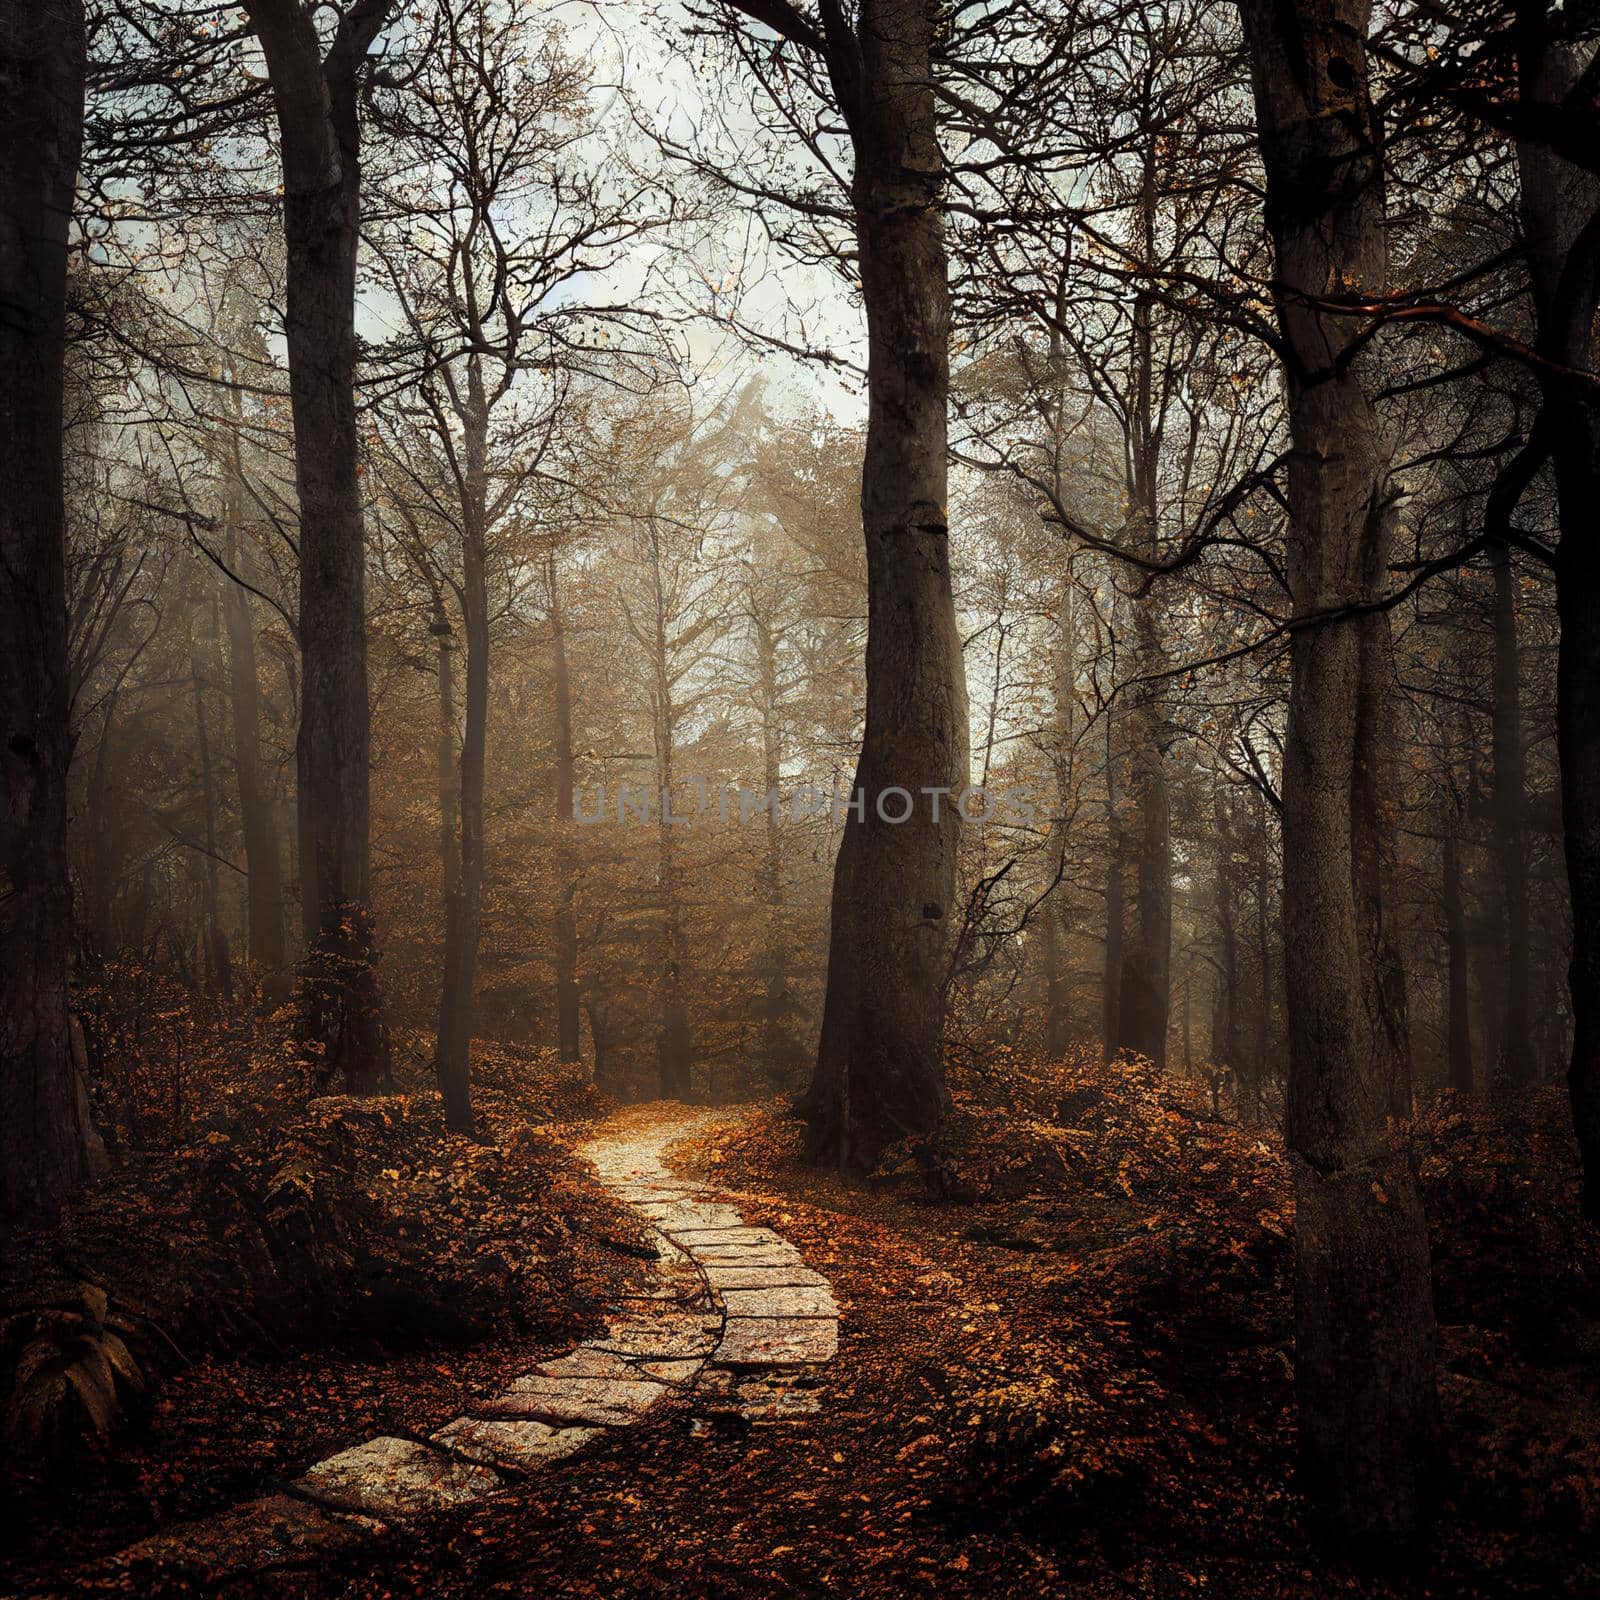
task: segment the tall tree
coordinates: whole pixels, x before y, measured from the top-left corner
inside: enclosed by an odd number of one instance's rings
[[[301,714],[297,753],[301,893],[306,955],[302,1000],[306,1037],[352,1092],[373,1092],[388,1074],[371,900],[369,821],[370,718],[364,607],[365,528],[359,480],[356,399],[355,284],[360,225],[360,123],[357,97],[371,47],[388,16],[393,0],[357,0],[340,11],[325,41],[316,12],[294,0],[245,0],[266,60],[275,104],[282,175],[287,291],[285,322],[299,503]]]
[[[726,450],[751,406],[743,397],[730,412],[703,425],[686,406],[675,422],[675,450],[659,455],[652,482],[640,463],[641,503],[621,508],[629,530],[620,551],[622,578],[617,597],[626,629],[635,647],[630,677],[649,728],[652,787],[637,795],[654,819],[653,962],[658,1009],[655,1030],[657,1085],[663,1098],[687,1099],[694,1088],[696,1052],[689,1008],[692,950],[686,925],[692,884],[685,854],[684,821],[696,802],[685,791],[679,761],[686,728],[724,693],[720,673],[707,665],[717,660],[733,617],[720,606],[728,581],[727,561],[717,553],[718,536],[726,517]],[[657,452],[674,423],[665,404],[649,413],[650,433],[639,441]]]
[[[223,584],[222,605],[227,642],[233,754],[247,876],[247,932],[249,957],[263,972],[266,995],[280,1001],[286,992],[282,868],[279,833],[261,763],[260,702],[253,589],[258,585],[245,541],[246,497],[243,400],[247,369],[242,361],[230,358],[225,369],[229,384],[221,397],[227,420],[218,450],[224,539],[223,564],[238,580]],[[259,307],[237,276],[228,274],[221,307],[230,342],[245,343],[253,362],[266,360],[265,344],[258,331]]]
[[[944,161],[938,138],[932,62],[937,8],[926,0],[863,0],[852,23],[841,5],[823,0],[816,21],[783,0],[738,0],[737,8],[819,63],[846,128],[853,165],[848,194],[868,336],[868,429],[860,497],[869,586],[865,732],[835,868],[826,994],[816,1069],[805,1099],[812,1159],[841,1166],[871,1167],[888,1142],[937,1127],[945,1109],[942,1051],[944,997],[961,820],[954,801],[968,782],[967,697],[950,575],[947,480],[950,299],[943,213]],[[896,787],[913,797],[909,816],[903,809]]]
[[[1537,1080],[1538,1070],[1531,1025],[1531,958],[1527,808],[1523,722],[1520,703],[1521,671],[1511,552],[1505,540],[1494,540],[1488,551],[1494,586],[1492,624],[1494,648],[1491,726],[1493,758],[1493,822],[1505,915],[1505,1021],[1501,1061],[1491,1066],[1511,1083],[1525,1087]]]
[[[792,576],[780,570],[760,574],[752,563],[745,568],[742,605],[750,634],[754,671],[750,694],[760,720],[763,794],[778,793],[784,764],[783,708],[785,632],[792,619],[783,603]],[[762,1007],[762,1060],[770,1082],[783,1087],[793,1074],[795,1048],[788,1031],[788,1013],[792,1004],[789,988],[783,844],[778,805],[765,807],[763,856],[755,888],[765,907],[764,946],[765,989]]]
[[[1600,1222],[1600,743],[1593,734],[1600,707],[1600,554],[1591,525],[1600,489],[1600,332],[1600,154],[1593,149],[1593,130],[1600,107],[1600,53],[1582,31],[1593,28],[1591,8],[1579,7],[1571,20],[1581,39],[1562,37],[1569,18],[1542,1],[1517,7],[1513,27],[1521,117],[1528,134],[1517,142],[1522,214],[1537,331],[1542,408],[1528,452],[1548,453],[1556,481],[1561,537],[1554,562],[1560,634],[1557,676],[1557,743],[1560,759],[1564,842],[1573,915],[1573,949],[1570,978],[1575,1027],[1568,1081],[1583,1170],[1582,1208],[1591,1221]],[[1496,803],[1508,808],[1518,797],[1502,793],[1498,767],[1502,741],[1497,739]],[[1520,752],[1509,781],[1520,782]]]
[[[1387,282],[1383,156],[1367,71],[1370,0],[1239,0],[1255,95],[1291,438],[1287,565],[1293,620],[1289,722],[1282,787],[1285,955],[1291,1004],[1287,1130],[1296,1196],[1296,1377],[1302,1469],[1316,1508],[1339,1534],[1405,1542],[1416,1533],[1427,1503],[1439,1432],[1427,1225],[1413,1173],[1387,1139],[1386,1116],[1401,1069],[1405,1019],[1385,922],[1384,871],[1392,839],[1388,714],[1395,690],[1388,612],[1371,607],[1387,572],[1390,517],[1383,445],[1355,320],[1336,306],[1341,298],[1382,295]]]
[[[573,700],[565,614],[561,594],[561,577],[554,545],[546,554],[545,571],[552,658],[552,736],[554,765],[556,830],[555,849],[557,879],[553,934],[557,1021],[557,1048],[563,1063],[581,1060],[581,993],[578,968],[579,948],[575,908],[578,886],[573,837],[576,766],[573,739]]]
[[[67,860],[67,783],[71,749],[64,529],[63,404],[69,230],[82,141],[86,60],[82,0],[5,0],[0,5],[0,372],[0,704],[0,1172],[0,1214],[9,1219],[52,1214],[87,1174],[87,1106],[72,1060],[68,989],[72,899]]]
[[[250,595],[241,585],[230,583],[223,588],[222,604],[229,647],[228,661],[234,761],[247,869],[247,922],[249,958],[265,971],[268,994],[278,994],[285,957],[280,846],[270,798],[260,768],[260,703],[255,628]],[[243,566],[242,547],[237,537],[239,510],[236,490],[231,487],[228,492],[229,563],[236,572]]]

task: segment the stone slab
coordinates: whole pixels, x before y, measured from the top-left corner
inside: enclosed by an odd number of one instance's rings
[[[697,1233],[709,1230],[743,1229],[744,1224],[741,1215],[731,1207],[709,1202],[675,1202],[658,1204],[649,1203],[637,1204],[637,1208],[658,1228],[675,1237],[683,1233]]]
[[[714,1367],[707,1370],[700,1387],[701,1403],[712,1411],[737,1412],[753,1422],[799,1421],[820,1411],[823,1388],[819,1368],[772,1368]]]
[[[595,1342],[598,1350],[623,1355],[668,1359],[709,1355],[715,1347],[721,1328],[721,1317],[674,1308],[651,1311],[641,1306],[610,1323],[605,1337]]]
[[[817,1390],[809,1388],[771,1388],[751,1386],[739,1391],[739,1412],[744,1418],[757,1423],[778,1423],[802,1421],[821,1412],[821,1396]]]
[[[541,1420],[555,1425],[626,1426],[636,1422],[655,1401],[670,1390],[668,1385],[635,1376],[624,1380],[528,1377],[517,1380],[499,1396],[472,1406],[471,1415],[487,1420]]]
[[[324,1505],[387,1519],[406,1520],[472,1502],[499,1491],[504,1486],[497,1473],[481,1465],[467,1462],[441,1450],[403,1438],[380,1436],[317,1463],[293,1485],[297,1490]]]
[[[586,1345],[578,1347],[567,1354],[535,1365],[531,1375],[553,1378],[579,1378],[628,1379],[634,1376],[631,1367],[620,1354]]]
[[[713,1245],[695,1249],[694,1256],[702,1267],[721,1266],[752,1267],[782,1267],[797,1268],[803,1265],[802,1259],[794,1248],[788,1245],[743,1247]]]
[[[702,1249],[720,1247],[767,1248],[779,1246],[791,1248],[784,1239],[769,1228],[741,1225],[719,1226],[678,1231],[677,1241],[697,1257]]]
[[[738,1288],[724,1287],[721,1293],[728,1317],[809,1318],[838,1318],[838,1306],[827,1287],[780,1287]]]
[[[580,1427],[557,1427],[538,1421],[489,1421],[462,1415],[431,1436],[433,1442],[471,1460],[520,1472],[531,1472],[575,1453],[600,1433],[600,1429]]]
[[[718,1365],[741,1366],[780,1366],[807,1365],[829,1361],[837,1354],[838,1338],[837,1322],[832,1319],[794,1319],[743,1317],[730,1319],[714,1360]]]
[[[730,1290],[802,1287],[829,1288],[828,1280],[809,1268],[802,1266],[730,1266],[707,1262],[703,1268],[707,1280],[713,1288],[723,1292]]]
[[[677,1274],[671,1279],[642,1290],[630,1298],[637,1301],[648,1301],[663,1305],[675,1305],[688,1309],[704,1311],[710,1308],[710,1295],[708,1286],[700,1271],[686,1268],[681,1274]]]
[[[682,1386],[693,1382],[707,1366],[703,1358],[686,1359],[642,1360],[635,1363],[636,1369],[642,1373],[666,1383]]]

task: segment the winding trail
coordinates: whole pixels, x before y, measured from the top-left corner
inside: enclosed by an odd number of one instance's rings
[[[805,1265],[796,1249],[774,1230],[748,1225],[733,1207],[715,1200],[706,1187],[671,1174],[663,1158],[669,1144],[730,1114],[663,1103],[621,1111],[581,1148],[609,1189],[648,1220],[656,1234],[660,1259],[644,1292],[614,1303],[605,1333],[558,1358],[539,1363],[497,1395],[477,1400],[426,1440],[382,1435],[323,1459],[282,1490],[148,1538],[114,1558],[120,1566],[202,1569],[213,1578],[296,1569],[382,1536],[390,1529],[510,1491],[519,1482],[576,1454],[604,1431],[636,1425],[662,1397],[678,1393],[703,1412],[735,1412],[755,1422],[795,1422],[820,1409],[824,1368],[838,1350],[838,1309],[826,1279]]]

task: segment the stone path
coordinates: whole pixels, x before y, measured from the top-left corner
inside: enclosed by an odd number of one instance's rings
[[[706,1121],[725,1115],[666,1105],[625,1111],[584,1148],[606,1186],[651,1221],[661,1260],[645,1292],[615,1304],[605,1333],[560,1358],[540,1363],[498,1395],[478,1400],[427,1439],[376,1437],[322,1460],[283,1490],[154,1536],[120,1553],[118,1564],[205,1570],[213,1577],[299,1568],[434,1513],[452,1510],[511,1489],[519,1480],[571,1456],[605,1430],[634,1425],[659,1400],[672,1392],[692,1398],[698,1412],[733,1413],[760,1424],[796,1421],[819,1409],[823,1368],[838,1350],[838,1309],[827,1284],[776,1231],[747,1225],[736,1210],[666,1170],[664,1148]]]

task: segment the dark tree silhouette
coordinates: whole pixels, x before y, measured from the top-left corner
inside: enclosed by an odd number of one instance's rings
[[[67,857],[67,780],[71,751],[64,533],[63,404],[68,243],[84,118],[85,28],[80,0],[6,0],[0,7],[0,373],[0,743],[0,1205],[5,1218],[53,1213],[87,1171],[88,1110],[72,1059],[68,989],[72,899]]]
[[[1292,442],[1287,573],[1295,622],[1283,788],[1285,962],[1292,997],[1287,1127],[1296,1191],[1296,1380],[1302,1465],[1316,1508],[1338,1534],[1404,1542],[1415,1535],[1427,1503],[1438,1430],[1434,1326],[1426,1223],[1412,1170],[1387,1140],[1386,1114],[1407,1071],[1404,990],[1385,891],[1393,870],[1392,717],[1396,692],[1388,611],[1370,608],[1386,580],[1392,518],[1382,442],[1358,342],[1359,324],[1326,302],[1347,295],[1381,296],[1388,285],[1382,148],[1368,88],[1368,0],[1244,1],[1241,7],[1254,85]]]
[[[312,13],[293,0],[250,0],[247,9],[267,60],[276,110],[283,178],[283,220],[287,273],[286,333],[300,516],[300,634],[303,686],[297,757],[302,914],[307,956],[301,998],[307,1039],[321,1049],[324,1070],[340,1073],[352,1092],[374,1091],[388,1074],[371,902],[369,820],[370,723],[364,605],[365,554],[355,395],[355,278],[360,216],[360,126],[357,97],[369,50],[389,13],[391,0],[362,0],[346,9],[325,46]]]

